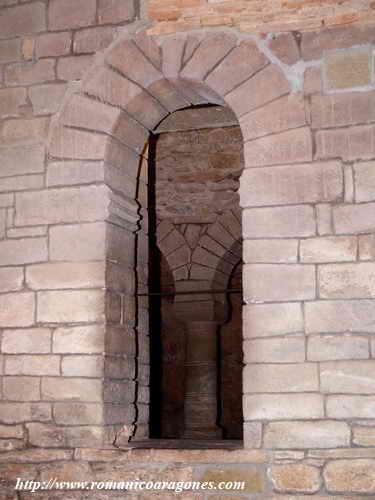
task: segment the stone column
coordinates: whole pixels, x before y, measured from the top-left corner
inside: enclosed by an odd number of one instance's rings
[[[220,439],[222,436],[222,431],[217,425],[217,333],[218,323],[214,321],[195,320],[186,323],[187,333],[186,376],[185,408],[184,413],[185,425],[184,438],[195,439]]]

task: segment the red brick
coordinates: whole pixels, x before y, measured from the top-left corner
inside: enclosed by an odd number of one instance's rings
[[[36,39],[36,43],[35,52],[37,58],[42,57],[50,57],[57,56],[66,55],[70,53],[71,40],[71,32],[62,32],[60,33],[49,33],[41,36]]]
[[[66,57],[59,59],[57,67],[57,75],[59,79],[68,81],[75,80],[80,80],[85,72],[90,66],[92,63],[92,56],[82,55],[84,56],[76,56]]]
[[[6,40],[0,42],[0,63],[5,63],[12,62],[20,60],[21,56],[21,39],[14,39],[12,40]]]
[[[133,81],[146,88],[153,83],[161,79],[162,75],[149,61],[139,49],[135,43],[130,40],[126,40],[112,49],[107,58],[107,62],[119,70]],[[130,61],[136,61],[136,64],[130,64]]]
[[[8,84],[13,85],[27,85],[55,80],[55,69],[54,71],[55,61],[52,59],[44,59],[37,62],[27,63],[18,63],[8,66],[5,71],[5,79]]]
[[[287,131],[253,140],[245,144],[246,167],[273,165],[292,163],[307,162],[312,161],[312,143],[311,130],[307,127]]]
[[[269,47],[275,56],[279,58],[283,62],[287,64],[292,65],[296,63],[300,58],[298,45],[296,40],[292,33],[283,33],[276,35],[269,41]]]
[[[243,42],[226,56],[224,60],[209,75],[206,80],[209,86],[211,87],[221,95],[224,95],[232,90],[236,86],[248,79],[256,72],[265,66],[268,62],[267,58],[260,52],[254,42],[248,40]]]
[[[240,123],[244,141],[266,135],[306,125],[307,121],[304,99],[299,95],[287,95],[275,101],[245,115],[240,119]]]
[[[27,93],[25,88],[15,88],[13,89],[0,89],[0,117],[5,118],[14,116],[18,116],[20,113],[19,107],[26,104]]]
[[[56,30],[69,29],[87,26],[94,24],[96,11],[96,0],[51,0],[49,4],[48,23],[50,30]]]
[[[110,27],[97,27],[93,28],[90,28],[76,32],[74,40],[73,49],[74,53],[90,53],[98,51],[103,49],[109,46],[112,41],[114,37],[114,30]]]
[[[254,109],[289,92],[289,84],[279,67],[275,65],[269,65],[226,96],[226,101],[236,114],[237,116],[241,116]]]
[[[313,128],[320,128],[337,127],[371,122],[375,121],[375,92],[352,92],[348,93],[320,96],[313,96],[312,99],[311,111]]]
[[[45,15],[46,4],[41,2],[37,1],[3,10],[0,15],[0,38],[5,38],[40,32],[46,30]]]
[[[99,0],[98,9],[98,18],[100,24],[110,23],[115,24],[120,23],[125,21],[129,21],[133,19],[135,15],[135,11],[134,0]]]
[[[35,116],[36,115],[54,114],[59,108],[65,94],[66,90],[66,84],[46,84],[44,85],[36,86],[29,89],[29,95],[33,108]]]
[[[365,125],[361,126],[351,126],[353,127],[334,130],[322,130],[317,132],[316,137],[316,158],[328,158],[339,157],[344,160],[367,159],[372,158],[375,153],[375,125]]]
[[[192,57],[181,72],[181,77],[196,80],[203,80],[205,77],[211,70],[236,44],[237,38],[231,34],[214,34],[216,35],[211,35],[204,39],[194,53]]]

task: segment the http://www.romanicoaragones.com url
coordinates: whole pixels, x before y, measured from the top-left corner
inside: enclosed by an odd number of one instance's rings
[[[241,491],[245,489],[245,481],[223,481],[219,482],[209,481],[144,481],[140,480],[126,481],[60,481],[56,478],[52,478],[47,481],[25,480],[21,478],[17,478],[15,488],[16,491],[28,491],[34,493],[40,491],[49,491],[53,490],[60,491],[84,490],[87,491],[98,490],[137,491],[167,491],[176,493],[180,493],[188,491],[204,491],[208,490],[231,491]]]

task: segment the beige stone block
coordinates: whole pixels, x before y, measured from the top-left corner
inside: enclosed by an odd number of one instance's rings
[[[0,293],[15,291],[19,290],[23,288],[23,268],[19,267],[20,268],[14,267],[7,268],[0,268]]]
[[[324,66],[325,74],[325,85],[326,89],[346,89],[354,87],[367,86],[372,82],[373,75],[372,62],[372,55],[370,48],[362,47],[361,48],[351,49],[343,51],[334,51],[328,52],[325,56]]]
[[[42,471],[40,476],[41,480],[46,484],[50,481],[52,481],[55,477],[58,482],[62,483],[71,482],[79,482],[81,477],[86,477],[89,482],[93,477],[89,463],[79,462],[68,461],[70,462],[55,463],[45,464]]]
[[[18,176],[2,178],[0,189],[0,191],[20,191],[30,189],[39,189],[43,187],[44,183],[44,175],[27,175],[25,176]]]
[[[345,446],[350,446],[350,428],[347,423],[325,420],[313,422],[294,421],[292,422],[273,422],[268,424],[265,431],[264,440],[264,444],[266,448],[296,449],[317,448],[333,448]]]
[[[84,186],[79,188],[70,188],[54,189],[16,194],[16,225],[21,226],[75,222],[83,222],[106,218],[108,205],[107,190],[106,186]]]
[[[201,482],[213,482],[216,484],[223,482],[245,482],[242,492],[251,493],[260,493],[264,491],[264,477],[263,472],[259,471],[253,466],[245,465],[247,466],[243,466],[209,467],[203,472],[195,472],[194,476],[194,480],[198,480]]]
[[[50,256],[51,260],[65,260],[74,261],[97,260],[103,259],[105,255],[105,224],[101,222],[69,225],[54,226],[50,228]]]
[[[40,173],[44,171],[44,165],[45,149],[42,144],[30,144],[32,145],[27,145],[7,147],[0,147],[0,153],[2,160],[0,170],[0,177],[5,177],[25,174]]]
[[[8,375],[26,375],[35,376],[60,375],[60,356],[46,355],[18,355],[16,356],[6,356],[4,372]]]
[[[300,247],[300,254],[301,262],[312,263],[347,261],[356,261],[357,241],[355,236],[332,236],[330,237],[324,237],[307,239],[301,240]]]
[[[99,379],[94,379],[66,377],[43,377],[42,380],[41,387],[42,399],[50,401],[58,401],[65,400],[89,402],[100,402],[102,399],[102,381]]]
[[[249,449],[254,448],[260,448],[262,441],[262,424],[259,422],[244,422],[243,427],[243,433],[244,447]]]
[[[20,425],[14,425],[10,426],[6,425],[0,425],[0,437],[2,438],[6,438],[23,439],[24,435],[24,430],[22,426]]]
[[[305,304],[305,313],[306,329],[307,333],[328,333],[351,332],[355,333],[366,332],[370,333],[375,331],[375,315],[374,304],[372,300],[339,300],[329,301],[324,301],[310,302]]]
[[[375,214],[375,203],[362,203],[364,204],[340,205],[333,208],[333,215],[335,228],[337,234],[349,233],[353,234],[371,232],[373,231],[373,218]]]
[[[26,269],[26,282],[29,288],[38,290],[42,289],[87,288],[103,287],[105,284],[105,266],[104,262],[86,262],[84,263],[48,263],[29,266]]]
[[[46,118],[36,118],[32,119],[18,119],[5,121],[2,131],[2,137],[5,144],[20,144],[23,142],[43,142],[47,136],[49,120]]]
[[[41,463],[59,461],[68,461],[72,459],[72,452],[67,450],[61,450],[35,449],[25,449],[22,453],[17,452],[19,451],[14,452],[2,453],[0,457],[0,462],[5,463],[15,463],[24,464]]]
[[[353,426],[353,442],[355,445],[369,447],[375,447],[375,427],[369,426]]]
[[[280,239],[268,240],[263,240],[244,240],[243,245],[243,257],[244,263],[292,263],[297,261],[298,244],[298,240],[288,239],[284,240]]]
[[[246,209],[243,210],[243,234],[244,238],[278,238],[301,237],[315,236],[316,226],[314,211],[311,206],[300,206],[270,207]]]
[[[314,299],[316,295],[315,284],[315,267],[308,265],[245,264],[243,267],[244,293],[245,300],[270,302],[302,300]],[[279,285],[283,283],[282,287]]]
[[[356,360],[352,361],[336,361],[321,363],[320,369],[321,391],[328,393],[334,393],[371,394],[375,393],[375,360]]]
[[[244,359],[245,363],[250,363],[254,362],[259,363],[282,363],[305,362],[305,340],[303,336],[290,336],[283,338],[269,338],[250,340],[246,340],[243,345],[244,353]]]
[[[317,364],[311,363],[300,363],[296,364],[279,365],[269,364],[257,364],[245,366],[243,374],[243,387],[244,393],[267,393],[300,392],[319,391],[318,369]]]
[[[49,163],[47,170],[47,175],[46,180],[47,186],[60,186],[89,184],[91,183],[104,181],[104,166],[102,162],[90,162],[68,161],[63,161],[61,162],[55,162]]]
[[[3,377],[3,389],[4,399],[11,401],[38,401],[41,399],[40,394],[40,379],[37,377],[24,377],[17,376],[13,377]]]
[[[362,262],[364,263],[342,264],[337,264],[323,265],[318,267],[319,295],[323,298],[370,298],[375,297],[375,264],[371,262]]]
[[[7,237],[10,238],[20,238],[29,237],[46,236],[47,234],[47,226],[34,226],[36,227],[29,226],[31,227],[21,228],[11,228],[7,230]]]
[[[322,480],[320,476],[320,471],[317,467],[301,464],[290,464],[286,465],[275,465],[270,468],[269,475],[276,491],[295,493],[314,493],[318,491],[322,484]]]
[[[57,424],[68,425],[99,425],[103,423],[103,405],[95,403],[82,403],[78,402],[76,403],[73,402],[69,403],[54,403],[54,417]]]
[[[0,116],[3,118],[18,116],[20,113],[20,106],[26,105],[27,94],[27,90],[24,88],[5,88],[0,90]]]
[[[246,305],[243,308],[243,334],[245,338],[258,337],[263,337],[302,332],[303,330],[303,320],[301,304],[295,303],[283,303],[281,304],[268,304]]]
[[[327,406],[327,416],[330,418],[342,419],[363,418],[371,419],[375,418],[375,396],[359,395],[333,395],[327,397],[326,408]]]
[[[325,361],[347,359],[369,359],[369,343],[367,337],[355,336],[345,334],[347,335],[334,336],[330,335],[312,336],[309,337],[307,347],[307,359],[310,361]]]
[[[375,161],[371,161],[367,162],[356,163],[354,166],[355,192],[355,202],[364,202],[373,201],[375,198]]]
[[[375,477],[374,473],[375,467],[375,460],[369,459],[358,459],[356,460],[342,460],[330,461],[324,468],[323,474],[327,490],[330,492],[341,493],[347,493],[345,492],[364,494],[375,494]]]
[[[61,371],[63,376],[92,377],[102,377],[104,373],[104,360],[103,356],[63,356],[61,364]]]
[[[323,162],[251,169],[245,169],[241,177],[240,199],[241,198],[241,207],[276,205],[337,201],[343,198],[343,171],[339,160]]]
[[[36,354],[47,353],[51,352],[51,330],[47,328],[30,328],[28,329],[20,329],[4,330],[2,338],[1,351],[6,354],[17,354],[21,353]]]
[[[0,294],[0,327],[25,327],[33,325],[35,321],[35,297],[34,293],[28,292],[17,292],[19,293]]]
[[[64,291],[52,291],[38,292],[37,295],[38,304],[37,309],[37,320],[44,322],[68,323],[71,322],[89,322],[102,321],[104,318],[104,292],[101,290],[84,290],[70,291],[66,290]]]
[[[292,419],[318,419],[324,417],[324,411],[323,396],[316,394],[267,394],[245,395],[243,400],[244,410],[244,420],[269,420]]]
[[[1,422],[8,424],[27,422],[31,420],[44,421],[48,421],[52,419],[51,405],[46,403],[6,402],[0,402],[0,418]]]
[[[56,83],[52,84],[46,84],[34,86],[29,89],[29,94],[33,109],[35,115],[54,114],[53,113],[57,112],[61,104],[67,88],[67,85],[64,83]]]
[[[41,60],[26,62],[22,64],[15,63],[7,66],[5,72],[5,81],[10,86],[33,85],[33,84],[42,83],[55,80],[55,63],[54,59],[39,59]]]
[[[371,234],[369,235],[362,235],[358,236],[359,255],[359,259],[362,260],[374,260],[375,258],[375,234]]]
[[[332,220],[332,209],[330,204],[318,204],[316,206],[317,228],[319,235],[325,235],[333,233]]]
[[[103,325],[90,325],[86,326],[81,326],[62,328],[57,328],[53,335],[53,353],[68,353],[77,354],[81,353],[86,354],[101,353],[104,351],[105,331]]]
[[[4,240],[0,241],[0,262],[4,265],[15,265],[42,262],[47,260],[47,243],[46,238],[43,237],[37,238],[23,238],[15,240]]]
[[[35,422],[26,424],[26,428],[28,432],[29,443],[33,446],[42,447],[60,447],[62,448],[66,446],[66,428],[59,428],[53,425],[40,423]]]

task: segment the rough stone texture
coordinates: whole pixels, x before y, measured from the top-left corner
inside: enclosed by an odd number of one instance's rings
[[[312,493],[316,492],[320,489],[321,483],[320,472],[318,468],[305,465],[301,465],[286,465],[274,466],[270,469],[269,474],[274,486],[275,490],[279,491],[295,493]]]
[[[58,30],[76,28],[94,24],[95,19],[96,3],[94,0],[80,0],[76,1],[72,0],[52,0],[49,6],[48,24],[50,30]]]
[[[364,263],[344,264],[333,264],[323,265],[319,267],[318,275],[319,285],[319,295],[323,298],[370,298],[375,296],[375,268],[372,262]]]
[[[254,362],[257,363],[284,363],[303,362],[305,359],[305,340],[301,337],[285,337],[287,338],[264,339],[249,340],[244,342],[244,356],[245,362],[250,363]],[[277,370],[286,372],[286,369],[274,368]]]
[[[347,331],[356,333],[363,332],[375,332],[374,322],[375,314],[373,310],[373,302],[370,300],[346,300],[342,301],[338,300],[332,301],[319,301],[306,304],[305,315],[307,333],[331,333]]]
[[[374,446],[375,444],[375,427],[367,426],[356,426],[358,427],[353,427],[353,443],[360,446]]]
[[[346,359],[365,359],[369,358],[368,340],[366,337],[356,336],[352,336],[345,334],[347,335],[334,336],[330,335],[320,336],[312,336],[308,339],[307,350],[307,359],[310,361],[322,361]]]
[[[343,460],[330,462],[324,469],[324,477],[326,485],[328,491],[333,492],[348,492],[362,494],[371,494],[375,493],[375,478],[374,474],[375,462],[374,460],[359,459],[357,460]]]
[[[243,306],[243,334],[245,338],[258,337],[265,337],[284,334],[301,332],[303,329],[303,321],[301,305],[297,303],[284,303],[280,304],[269,304],[249,305]]]
[[[302,240],[300,244],[300,254],[301,262],[312,263],[320,263],[344,261],[356,261],[357,245],[357,240],[355,237],[345,236],[340,237],[332,237],[314,238]]]
[[[292,419],[318,419],[324,416],[323,400],[321,395],[317,394],[282,394],[276,395],[272,394],[244,395],[244,416],[245,420],[261,420],[265,419],[269,420]]]
[[[300,364],[276,365],[247,365],[244,369],[244,393],[265,393],[270,392],[274,393],[285,392],[299,392],[318,391],[319,387],[317,366],[313,363],[307,364],[298,363]],[[257,346],[253,344],[252,348],[257,351]]]
[[[46,26],[45,21],[45,14],[46,6],[44,3],[37,1],[30,4],[16,6],[3,11],[0,17],[0,38],[6,38],[28,34],[37,33],[45,30]]]
[[[337,361],[322,363],[320,365],[320,372],[321,388],[323,392],[332,393],[339,393],[343,394],[347,393],[356,394],[372,394],[374,390],[375,364],[374,360],[364,360],[360,361]]]
[[[29,292],[19,293],[0,294],[0,327],[26,327],[34,324],[35,310],[35,297],[34,293]]]
[[[374,396],[341,395],[335,396],[334,395],[327,398],[327,416],[331,418],[348,419],[356,418],[373,419],[375,415],[374,406]]]
[[[341,89],[365,86],[371,83],[373,78],[372,71],[372,63],[371,59],[372,55],[368,48],[360,48],[349,51],[328,53],[325,58],[325,72],[326,80],[325,84],[327,89]]]
[[[332,448],[350,445],[350,428],[346,423],[342,423],[335,421],[323,420],[315,422],[276,422],[268,424],[265,433],[264,441],[266,447],[286,449],[291,448]]]

